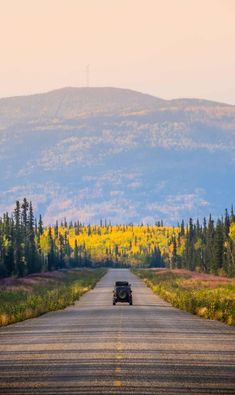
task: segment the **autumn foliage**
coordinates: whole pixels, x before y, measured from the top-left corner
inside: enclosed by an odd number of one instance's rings
[[[70,250],[72,258],[75,260],[75,264],[82,265],[95,263],[101,265],[131,266],[130,265],[164,266],[164,259],[172,255],[173,250],[172,237],[177,237],[179,233],[179,228],[155,226],[136,226],[132,225],[106,226],[100,226],[92,225],[84,226],[80,225],[67,227],[65,226],[60,226],[52,228],[46,228],[41,236],[40,243],[43,254],[47,255],[50,248],[51,240],[59,250],[62,244],[67,244],[67,250]],[[69,256],[67,256],[65,261],[69,262]]]
[[[223,275],[231,277],[235,275],[235,216],[232,209],[229,215],[227,209],[224,217],[219,219],[215,222],[210,216],[201,223],[190,218],[187,225],[183,221],[175,227],[163,226],[163,222],[158,222],[154,225],[115,225],[105,222],[98,225],[82,224],[78,221],[67,223],[66,219],[59,224],[58,222],[53,226],[44,226],[40,215],[38,222],[34,217],[32,204],[25,199],[21,204],[18,200],[12,216],[6,212],[0,220],[0,277],[15,276],[21,277],[31,273],[51,271],[65,268],[82,267],[154,267],[185,268],[193,271]]]

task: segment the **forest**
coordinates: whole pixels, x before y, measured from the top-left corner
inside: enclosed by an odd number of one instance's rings
[[[231,277],[235,275],[235,217],[233,207],[229,213],[226,208],[224,216],[215,221],[211,215],[201,223],[190,218],[186,225],[183,221],[175,227],[164,226],[162,220],[153,225],[113,225],[105,221],[100,221],[99,225],[83,224],[78,221],[67,223],[66,219],[52,226],[44,226],[41,215],[35,219],[32,204],[25,197],[22,202],[17,201],[13,214],[5,213],[0,219],[0,277],[14,276],[21,277],[31,273],[42,272],[74,267],[157,267],[184,268],[194,271],[209,273]]]

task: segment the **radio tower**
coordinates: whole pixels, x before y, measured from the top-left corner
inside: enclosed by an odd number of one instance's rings
[[[90,67],[89,63],[86,67],[86,87],[88,88],[90,85]]]

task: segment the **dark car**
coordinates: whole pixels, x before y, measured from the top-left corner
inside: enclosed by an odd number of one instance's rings
[[[113,305],[116,305],[117,302],[121,302],[121,303],[125,302],[130,304],[128,305],[132,305],[132,295],[131,284],[130,284],[126,281],[117,281],[114,286],[113,295]]]

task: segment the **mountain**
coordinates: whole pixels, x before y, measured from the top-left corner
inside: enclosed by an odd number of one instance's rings
[[[20,199],[26,196],[33,201],[37,213],[41,212],[46,223],[54,223],[56,218],[79,219],[83,222],[98,223],[101,217],[116,223],[145,222],[149,223],[162,219],[171,224],[189,216],[200,218],[210,212],[215,215],[221,215],[225,207],[230,207],[234,200],[235,186],[235,106],[198,99],[185,99],[165,100],[130,90],[113,88],[63,88],[48,93],[26,96],[0,99],[0,212],[11,210],[16,199]]]

